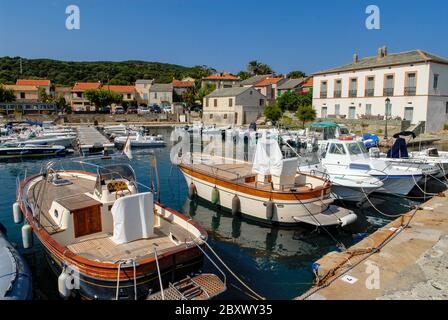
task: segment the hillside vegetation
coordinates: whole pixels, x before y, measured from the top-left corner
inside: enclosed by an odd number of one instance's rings
[[[0,57],[0,83],[13,84],[18,78],[33,79],[50,79],[54,85],[72,85],[78,81],[100,81],[104,83],[117,84],[132,84],[138,79],[154,79],[160,83],[170,83],[174,78],[179,79],[187,76],[199,79],[212,73],[214,69],[204,66],[186,67],[178,65],[154,62],[136,61],[110,62],[106,61],[92,62],[74,62],[45,59],[26,59],[22,58],[22,69],[23,73],[20,76],[20,57]]]

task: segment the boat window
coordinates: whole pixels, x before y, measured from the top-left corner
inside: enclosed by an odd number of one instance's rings
[[[348,128],[342,127],[340,127],[340,134],[345,135],[349,135],[349,131]]]
[[[353,155],[357,155],[361,154],[368,153],[367,149],[365,147],[362,143],[349,143],[347,146],[350,154]]]
[[[338,144],[334,143],[330,145],[329,152],[331,154],[342,155],[346,154],[346,153],[342,144]]]

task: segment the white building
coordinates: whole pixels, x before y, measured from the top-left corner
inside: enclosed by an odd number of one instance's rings
[[[204,97],[203,104],[203,122],[207,124],[232,125],[233,124],[240,125],[249,124],[257,120],[263,113],[266,101],[266,97],[253,88],[249,87],[236,87],[232,88],[219,89]]]
[[[359,60],[357,55],[354,55],[352,63],[341,67],[314,73],[313,104],[317,112],[317,116],[321,118],[333,117],[338,115],[350,119],[368,118],[374,116],[384,117],[386,112],[386,98],[390,99],[388,114],[393,119],[398,118],[411,121],[412,124],[426,122],[426,132],[432,132],[441,130],[448,119],[448,60],[419,50],[388,55],[387,50],[384,46],[378,50],[378,55]]]

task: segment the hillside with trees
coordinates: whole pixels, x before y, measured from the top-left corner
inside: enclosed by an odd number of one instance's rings
[[[14,84],[18,78],[33,79],[50,79],[54,85],[74,85],[76,81],[89,82],[93,82],[100,81],[104,83],[125,85],[132,84],[138,79],[155,79],[156,82],[163,83],[168,83],[175,79],[181,79],[185,77],[191,77],[198,79],[217,71],[212,68],[205,66],[186,67],[178,65],[154,62],[136,61],[110,62],[106,61],[94,62],[77,62],[46,59],[28,59],[22,58],[22,74],[20,74],[20,57],[0,57],[0,83],[10,84]]]

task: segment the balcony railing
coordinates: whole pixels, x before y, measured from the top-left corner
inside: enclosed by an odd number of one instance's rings
[[[327,98],[327,92],[325,91],[326,92],[321,92],[320,94],[320,98]]]
[[[334,90],[334,97],[337,98],[341,98],[341,91],[340,90],[336,90],[335,92]]]
[[[357,97],[357,90],[349,90],[349,97]]]
[[[416,94],[416,87],[406,87],[405,90],[405,95],[408,96],[415,96]]]
[[[393,96],[394,94],[394,88],[384,88],[384,94],[382,95],[387,96]]]
[[[366,89],[365,92],[365,96],[368,97],[373,97],[374,95],[374,89]]]

